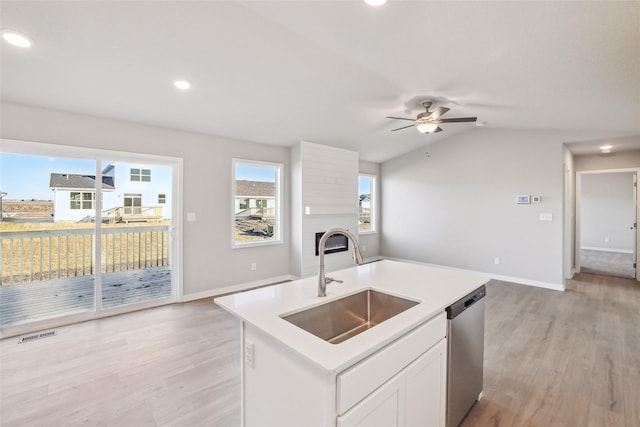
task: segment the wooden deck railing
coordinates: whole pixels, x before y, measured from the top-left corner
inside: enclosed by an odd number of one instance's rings
[[[58,278],[75,277],[95,274],[95,233],[92,228],[31,231],[9,231],[0,233],[0,273],[2,285],[33,282]],[[104,227],[101,231],[102,237],[100,242],[102,272],[110,272],[132,270],[169,265],[169,226]]]
[[[163,216],[163,206],[129,206],[127,207],[117,207],[104,211],[102,216],[103,221],[113,223],[123,222],[128,223],[128,222],[147,221],[160,220]]]

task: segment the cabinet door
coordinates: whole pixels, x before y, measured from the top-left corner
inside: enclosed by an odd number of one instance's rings
[[[404,427],[404,419],[405,377],[401,373],[392,379],[344,414],[338,418],[337,427]]]
[[[445,427],[446,369],[446,340],[442,340],[419,358],[408,367],[405,374],[406,384],[405,403],[406,427]]]

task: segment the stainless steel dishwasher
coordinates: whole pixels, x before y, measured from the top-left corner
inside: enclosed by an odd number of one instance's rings
[[[447,308],[448,328],[447,326],[448,348],[447,405],[446,427],[458,427],[476,401],[482,397],[483,381],[484,334],[485,314],[484,297],[486,293],[486,287],[483,285]]]

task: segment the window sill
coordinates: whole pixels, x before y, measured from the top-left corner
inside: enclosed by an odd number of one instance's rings
[[[264,246],[279,245],[284,243],[282,239],[278,239],[280,240],[257,241],[253,242],[254,241],[249,241],[245,243],[235,243],[237,242],[232,243],[232,249],[238,249]]]

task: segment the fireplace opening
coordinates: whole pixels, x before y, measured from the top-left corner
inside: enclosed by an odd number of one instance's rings
[[[337,234],[330,236],[325,245],[325,249],[324,253],[327,254],[339,252],[348,251],[349,247],[349,241],[347,237],[341,234]],[[320,232],[315,234],[315,238],[316,242],[315,247],[315,255],[319,257],[319,244],[324,232]]]

